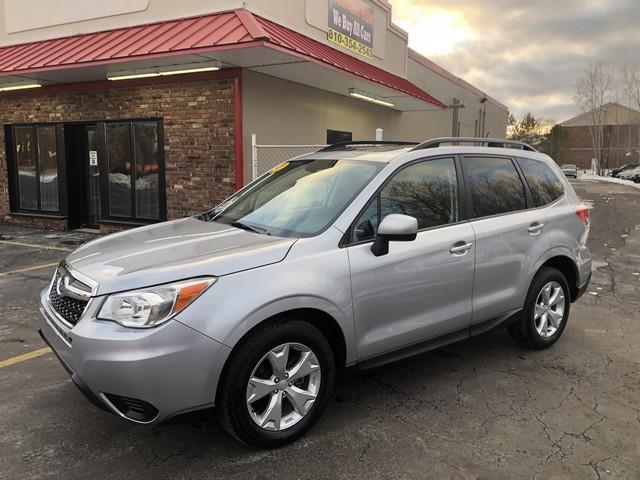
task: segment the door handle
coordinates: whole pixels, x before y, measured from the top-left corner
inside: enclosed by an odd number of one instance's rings
[[[466,252],[472,248],[473,244],[471,243],[466,243],[463,241],[457,243],[450,249],[450,253],[454,255],[459,256],[466,254]]]
[[[544,227],[544,223],[534,223],[529,226],[528,231],[530,235],[535,236],[539,235]]]

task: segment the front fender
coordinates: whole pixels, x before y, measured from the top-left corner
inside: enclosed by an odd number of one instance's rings
[[[329,315],[337,322],[348,345],[354,340],[353,323],[350,317],[350,312],[348,317],[342,309],[332,302],[326,299],[320,297],[309,295],[292,295],[292,296],[276,299],[269,303],[261,306],[252,311],[233,327],[221,341],[225,345],[232,347],[249,331],[264,321],[277,315],[294,310],[303,309],[313,309]],[[351,363],[356,358],[350,359],[348,353],[354,350],[348,348],[347,357],[347,363]]]
[[[347,254],[344,249],[335,249],[298,259],[289,257],[284,262],[226,276],[220,277],[216,283],[191,305],[176,317],[177,320],[229,347],[233,348],[245,334],[264,320],[285,312],[302,308],[319,310],[335,319],[343,334],[346,346],[346,363],[355,361],[355,334],[352,297]]]

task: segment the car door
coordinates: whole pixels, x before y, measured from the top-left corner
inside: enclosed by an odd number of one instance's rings
[[[469,223],[463,220],[461,207],[464,197],[461,185],[459,162],[453,158],[436,158],[416,162],[403,167],[394,173],[353,223],[348,248],[350,267],[358,357],[359,361],[455,331],[463,331],[469,327],[471,316],[474,257],[474,233]],[[385,216],[393,212],[417,217],[419,230],[416,240],[407,242],[391,242],[388,254],[378,257],[373,255],[371,248],[378,225]]]
[[[468,207],[475,236],[476,250],[472,325],[498,318],[521,308],[534,273],[535,264],[549,248],[549,244],[543,210],[534,208],[532,200],[514,160],[508,157],[466,156],[462,161],[468,192]]]

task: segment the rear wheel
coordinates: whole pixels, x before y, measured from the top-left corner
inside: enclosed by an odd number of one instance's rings
[[[219,414],[222,425],[228,432],[243,443],[260,448],[274,448],[296,440],[310,429],[322,413],[333,390],[335,379],[335,368],[333,354],[326,338],[317,328],[299,319],[291,318],[259,327],[242,340],[234,351],[223,376],[218,401]]]
[[[521,320],[509,327],[509,332],[516,341],[527,348],[536,349],[545,349],[554,344],[560,337],[566,326],[570,310],[570,294],[567,280],[561,272],[553,268],[543,267],[535,276],[530,287],[525,304]]]

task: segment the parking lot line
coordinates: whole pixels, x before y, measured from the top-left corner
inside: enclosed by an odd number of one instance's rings
[[[0,278],[3,277],[15,274],[22,273],[35,270],[56,266],[60,263],[58,262],[54,262],[56,263],[51,263],[33,266],[15,270],[7,272],[0,272]]]
[[[32,359],[36,358],[51,352],[51,350],[48,346],[40,349],[30,352],[13,357],[2,361],[0,361],[0,369],[26,361]]]
[[[8,245],[25,247],[37,249],[55,250],[59,251],[70,252],[73,250],[69,248],[53,246],[37,244],[32,244],[21,242],[12,241],[4,240],[0,240],[0,244],[4,244]]]

